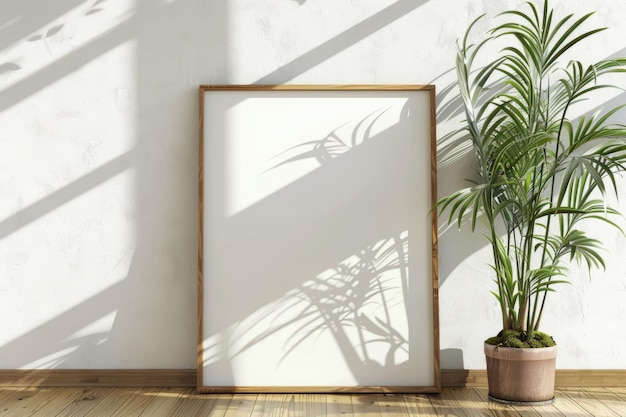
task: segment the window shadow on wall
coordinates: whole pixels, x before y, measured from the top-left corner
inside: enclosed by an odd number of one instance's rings
[[[80,44],[71,35],[89,24],[99,27],[112,18],[110,0],[89,1],[21,2],[2,1],[2,40],[4,48],[11,48],[14,66],[4,66],[5,81],[0,100],[0,112],[7,114],[20,104],[37,108],[37,99],[43,95],[71,93],[83,100],[82,114],[86,118],[69,124],[69,136],[73,127],[80,131],[92,119],[102,124],[109,115],[96,113],[87,97],[96,101],[117,99],[117,91],[103,97],[92,98],[89,85],[79,85],[86,94],[82,97],[69,87],[58,87],[58,83],[99,65],[98,60],[123,44],[137,50],[126,64],[130,76],[117,89],[131,92],[120,111],[132,113],[126,133],[134,142],[130,149],[90,167],[61,186],[46,186],[47,195],[0,220],[0,238],[14,237],[27,230],[40,230],[40,240],[55,234],[45,227],[49,216],[62,217],[71,203],[89,200],[95,193],[102,196],[106,189],[101,187],[123,176],[128,195],[111,195],[111,204],[92,214],[96,224],[111,208],[132,219],[132,230],[124,230],[117,243],[110,237],[119,230],[99,229],[100,239],[113,245],[110,252],[101,253],[102,259],[110,259],[110,270],[100,270],[78,258],[76,269],[83,271],[73,280],[40,266],[41,274],[23,277],[30,282],[42,282],[34,298],[23,291],[24,283],[3,273],[12,286],[8,291],[18,308],[9,312],[15,321],[41,315],[41,311],[54,311],[43,322],[0,347],[0,356],[13,368],[35,365],[44,368],[156,368],[164,365],[173,368],[190,368],[194,365],[195,337],[197,210],[197,87],[203,76],[219,77],[226,74],[227,53],[225,44],[227,24],[225,2],[176,1],[172,2],[138,1],[134,10]],[[51,177],[68,166],[80,165],[75,152],[67,155],[52,154],[38,170]],[[95,126],[89,132],[90,137],[78,137],[74,144],[78,150],[95,139],[108,145],[118,143],[123,139],[101,133]],[[56,124],[38,119],[43,111],[38,109],[29,120],[35,125],[41,125],[41,137],[28,138],[51,145],[45,132],[60,129]],[[73,46],[64,54],[49,54],[32,58],[32,48],[45,46],[45,42]],[[98,249],[81,240],[79,231],[58,229],[58,235],[79,235],[72,243],[71,250],[87,252],[93,257]],[[10,249],[32,264],[51,255],[21,247]],[[8,158],[22,156],[28,148],[22,149],[23,138],[11,137]],[[119,247],[129,247],[131,253],[117,259]],[[202,46],[211,48],[199,57],[197,52]],[[104,289],[91,296],[89,287]],[[192,42],[191,46],[180,48],[182,40]],[[54,114],[64,109],[50,108],[49,113]],[[106,76],[106,67],[96,73]],[[94,78],[93,86],[104,81]]]
[[[16,367],[55,355],[45,366],[58,367],[83,367],[85,363],[103,363],[109,359],[114,367],[155,367],[169,354],[171,367],[190,368],[195,366],[196,336],[197,154],[197,84],[231,82],[228,73],[228,17],[226,1],[198,2],[189,0],[163,1],[139,0],[136,12],[109,29],[2,90],[0,97],[0,112],[4,112],[25,101],[127,41],[136,42],[137,53],[134,77],[137,83],[136,110],[136,143],[133,149],[118,155],[7,218],[0,219],[0,239],[15,234],[71,201],[80,198],[122,172],[133,171],[135,175],[132,199],[138,216],[135,222],[136,247],[127,275],[97,294],[85,299],[0,347],[0,357],[10,358]],[[71,23],[63,20],[66,13],[81,7],[85,18],[96,19],[106,15],[111,0],[58,0],[45,2],[1,0],[0,48],[4,49],[26,38],[25,45],[66,34]],[[400,0],[275,70],[259,78],[256,83],[286,83],[422,6],[426,1]],[[476,248],[475,239],[459,240],[460,234],[444,233],[440,241],[442,258],[449,267],[440,271],[441,282]],[[439,123],[457,117],[460,109],[455,101],[453,85],[439,87]],[[15,76],[30,68],[17,57],[0,63],[0,77]],[[111,314],[115,315],[110,331],[79,334],[81,330]],[[371,238],[355,242],[355,251],[366,249],[376,241],[375,229],[361,233],[375,233]],[[329,168],[326,173],[317,173],[305,181],[315,182],[321,174],[330,182],[342,169]],[[304,285],[298,289],[314,303],[318,293],[315,286]],[[289,189],[272,197],[286,204],[298,195]],[[442,150],[449,149],[451,161],[465,161],[456,147],[442,144]],[[439,178],[450,178],[452,174],[446,164],[441,164]],[[97,277],[100,272],[87,269],[85,280]],[[26,296],[23,301],[24,309],[35,308]],[[55,280],[55,276],[41,276],[41,282]],[[332,256],[336,265],[341,264],[341,256]],[[283,294],[269,294],[268,299],[280,298]],[[402,239],[392,233],[387,239]]]
[[[280,84],[287,83],[300,75],[331,58],[369,36],[386,27],[417,9],[430,0],[397,0],[396,2],[376,13],[303,54],[297,58],[255,81],[254,84]]]
[[[17,233],[74,200],[79,199],[121,173],[133,171],[134,191],[129,200],[136,202],[135,238],[136,245],[127,276],[118,278],[106,289],[79,302],[0,348],[0,356],[10,358],[16,368],[54,355],[43,367],[84,367],[86,363],[109,363],[116,367],[157,367],[167,351],[173,367],[187,368],[195,365],[196,327],[197,162],[197,85],[208,82],[228,83],[228,14],[226,1],[208,2],[208,6],[189,0],[166,2],[140,0],[134,13],[66,54],[53,58],[34,71],[18,59],[2,63],[4,76],[30,70],[28,75],[4,88],[0,102],[0,112],[11,110],[17,104],[33,99],[37,94],[126,42],[134,42],[137,50],[136,61],[128,64],[136,70],[137,97],[133,97],[136,141],[134,148],[107,161],[2,221],[0,227],[3,238]],[[101,0],[85,1],[62,0],[43,4],[34,1],[12,2],[2,1],[4,25],[0,44],[4,48],[22,41],[28,46],[54,36],[64,37],[72,27],[64,16],[73,9],[82,8],[85,19],[97,19],[106,15],[110,2]],[[321,63],[421,6],[425,1],[401,0],[262,78],[258,82],[286,82]],[[99,320],[114,315],[109,332],[80,332]],[[95,279],[100,272],[86,269],[85,280]],[[55,276],[41,276],[40,280],[53,281]],[[185,41],[196,47],[180,47]],[[105,141],[116,141],[115,137],[104,137]]]

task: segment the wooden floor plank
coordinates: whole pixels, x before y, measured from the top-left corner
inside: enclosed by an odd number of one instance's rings
[[[248,417],[251,415],[258,396],[257,394],[237,394],[233,395],[229,406],[224,416],[225,417]]]
[[[231,395],[227,394],[212,394],[207,397],[210,397],[210,401],[205,402],[202,406],[198,411],[198,416],[207,417],[224,417],[226,414],[230,406],[233,399]],[[201,394],[205,397],[208,396],[205,394]]]
[[[110,416],[116,414],[118,410],[122,407],[124,403],[132,398],[139,388],[136,387],[121,387],[117,388],[107,388],[100,394],[101,398],[94,407],[85,414],[84,417],[101,416]]]
[[[485,404],[485,409],[489,411],[492,416],[501,417],[519,417],[518,412],[511,406],[492,401],[488,399],[488,389],[484,388],[472,388],[471,390],[477,395],[474,398],[484,404]]]
[[[0,416],[6,417],[9,416],[22,416],[34,413],[42,401],[44,401],[52,395],[53,388],[40,389],[25,387],[4,388],[0,396]]]
[[[251,415],[253,417],[276,417],[283,416],[283,413],[288,405],[287,400],[290,394],[264,394],[258,396]]]
[[[180,417],[197,416],[201,415],[200,410],[206,403],[210,403],[211,406],[213,402],[209,397],[199,395],[195,393],[185,393],[180,396],[167,415],[173,417]]]
[[[438,414],[448,417],[467,417],[467,415],[458,402],[451,393],[449,388],[442,390],[440,394],[433,394],[429,396],[431,403],[434,407]]]
[[[329,394],[326,396],[327,402],[327,416],[329,417],[350,416],[354,415],[353,410],[352,404],[352,400],[350,395],[342,394]]]
[[[0,411],[4,410],[4,406],[12,401],[15,396],[20,394],[18,393],[25,389],[23,387],[0,387]]]
[[[188,388],[165,388],[158,393],[139,416],[146,417],[164,417],[169,416],[171,411],[174,407],[181,396],[185,393],[196,391],[194,390],[196,389],[187,387]]]
[[[116,411],[106,417],[133,417],[141,415],[144,409],[148,407],[148,406],[164,388],[155,387],[138,388]]]
[[[209,415],[214,416],[225,416],[227,411],[231,406],[234,396],[230,395],[226,397],[221,397],[217,395],[198,394],[195,389],[190,389],[181,394],[174,405],[168,413],[168,417],[178,417],[205,416]]]
[[[354,414],[359,416],[363,415],[358,412],[358,408],[355,407],[355,403],[365,403],[372,401],[374,406],[376,405],[380,414],[375,414],[377,410],[373,409],[370,411],[372,416],[382,415],[383,416],[406,417],[412,415],[410,411],[410,406],[402,394],[366,394],[354,397],[353,395],[353,404]],[[372,400],[368,400],[368,396],[372,396]]]
[[[39,407],[30,415],[33,417],[43,417],[56,416],[71,403],[79,400],[90,392],[94,390],[94,388],[73,387],[61,387],[50,392],[50,397]]]
[[[594,400],[599,401],[618,415],[622,416],[626,416],[626,403],[620,396],[605,388],[597,387],[590,387],[588,388],[584,388],[584,391],[590,395]]]
[[[527,405],[506,405],[497,403],[488,399],[488,390],[485,388],[474,388],[472,389],[462,389],[468,391],[473,391],[476,395],[472,398],[480,404],[484,404],[484,407],[494,416],[506,416],[529,417],[563,417],[563,415],[552,405],[531,406]]]
[[[516,412],[519,417],[545,417],[541,414],[531,406],[523,405],[511,405],[511,409]],[[551,416],[555,417],[556,416],[561,417],[556,409],[555,409],[551,415]],[[553,414],[556,412],[558,414]]]
[[[387,404],[387,397],[383,395],[376,395],[374,394],[370,395],[364,394],[366,395],[351,395],[353,415],[363,417],[381,417],[381,407],[389,407]],[[401,414],[395,414],[395,410],[392,408],[387,410],[385,415],[394,416]],[[402,401],[400,397],[399,401]]]
[[[557,408],[556,408],[554,404],[551,404],[547,405],[540,405],[532,406],[532,409],[537,412],[540,416],[545,417],[564,417],[564,414]]]
[[[511,406],[498,403],[491,401],[487,402],[487,408],[492,412],[495,417],[520,417],[516,410],[511,407]]]
[[[385,394],[381,395],[378,395],[378,403],[382,416],[410,417],[415,415],[424,416],[428,416],[431,411],[434,410],[428,399],[422,394]]]
[[[618,396],[621,400],[622,401],[626,401],[626,387],[608,387],[607,389],[611,392]]]
[[[557,399],[553,405],[537,406],[510,406],[488,401],[486,388],[444,388],[440,394],[257,394],[197,394],[195,388],[147,388],[101,387],[17,388],[3,387],[0,391],[0,417],[32,416],[36,417],[71,416],[90,417],[165,417],[316,417],[320,416],[341,417],[408,417],[412,416],[479,417],[582,417],[586,416],[603,417],[626,416],[626,388],[601,388],[589,387],[556,390]]]
[[[25,392],[21,392],[21,397],[20,404],[11,410],[0,408],[0,415],[3,417],[19,417],[31,415],[41,408],[54,396],[56,391],[60,390],[62,388],[45,387],[47,388],[32,388]]]
[[[291,394],[286,396],[285,400],[286,402],[286,407],[281,417],[314,417],[326,415],[326,396],[323,394]]]
[[[493,417],[493,413],[487,405],[486,393],[481,397],[481,393],[473,389],[459,388],[451,388],[447,390],[456,400],[458,405],[464,409],[468,417]]]
[[[565,393],[560,390],[555,390],[555,395],[556,399],[554,403],[554,407],[558,409],[565,417],[583,417],[592,416],[583,408],[570,398]]]
[[[620,415],[595,398],[588,392],[582,389],[562,389],[561,391],[583,408],[590,414],[596,417],[620,417]]]
[[[112,397],[114,396],[110,394],[116,392],[116,388],[97,387],[86,390],[75,400],[70,403],[56,415],[66,417],[84,417],[94,408],[102,402],[110,403]],[[53,415],[48,413],[47,417],[51,417]]]
[[[4,403],[4,401],[12,397],[15,392],[22,389],[21,387],[0,387],[0,410],[2,410],[2,406]]]
[[[437,411],[433,406],[430,400],[429,395],[425,394],[403,394],[403,399],[408,411],[411,416],[416,415],[426,417],[437,417]]]

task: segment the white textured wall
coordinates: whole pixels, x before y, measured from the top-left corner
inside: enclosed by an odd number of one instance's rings
[[[198,84],[249,83],[435,83],[440,93],[439,137],[456,126],[453,95],[445,89],[453,83],[454,43],[474,16],[518,6],[518,1],[341,0],[333,2],[318,0],[96,0],[0,1],[0,352],[0,368],[195,368],[196,323],[197,89]],[[608,244],[607,271],[589,280],[584,273],[573,273],[571,284],[554,296],[545,330],[554,334],[560,345],[559,368],[626,368],[626,331],[623,324],[626,318],[626,250],[623,237],[610,230],[602,234]],[[443,368],[483,368],[482,340],[497,330],[499,320],[489,290],[488,252],[470,232],[444,231],[440,243],[440,319]],[[591,0],[581,4],[555,0],[558,11],[598,11],[592,22],[611,27],[581,52],[594,59],[626,54],[626,4]],[[454,190],[468,174],[468,163],[447,153],[440,155],[439,183],[441,194]],[[625,95],[601,97],[587,107],[624,101]]]

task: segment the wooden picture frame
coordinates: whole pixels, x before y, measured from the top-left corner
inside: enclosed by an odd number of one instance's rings
[[[440,391],[436,210],[436,175],[435,88],[431,85],[200,85],[198,308],[198,392],[436,392]]]

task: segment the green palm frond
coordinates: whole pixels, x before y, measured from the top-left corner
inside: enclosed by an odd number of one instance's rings
[[[487,230],[485,234],[492,248],[496,288],[495,295],[502,309],[503,329],[515,329],[532,334],[539,326],[547,293],[554,291],[553,286],[565,282],[566,265],[573,261],[585,264],[590,268],[604,268],[601,242],[588,235],[584,227],[591,222],[599,222],[622,230],[616,219],[621,215],[607,204],[608,193],[617,194],[618,173],[626,171],[626,126],[610,124],[624,105],[571,120],[568,115],[572,105],[602,90],[614,87],[601,81],[608,75],[626,72],[626,58],[604,60],[586,66],[575,60],[563,65],[558,61],[574,47],[606,28],[585,29],[593,13],[577,17],[570,15],[558,18],[545,0],[540,5],[528,1],[525,9],[507,11],[498,16],[505,22],[495,25],[477,45],[470,42],[471,33],[482,16],[474,20],[457,46],[456,70],[460,97],[464,103],[466,120],[465,130],[473,147],[479,177],[473,185],[441,199],[436,206],[439,211],[448,213],[447,221],[460,227],[467,221],[474,231],[481,219]],[[484,66],[476,68],[475,64],[494,39],[506,42],[505,47]],[[500,225],[504,225],[504,234],[499,236]]]

